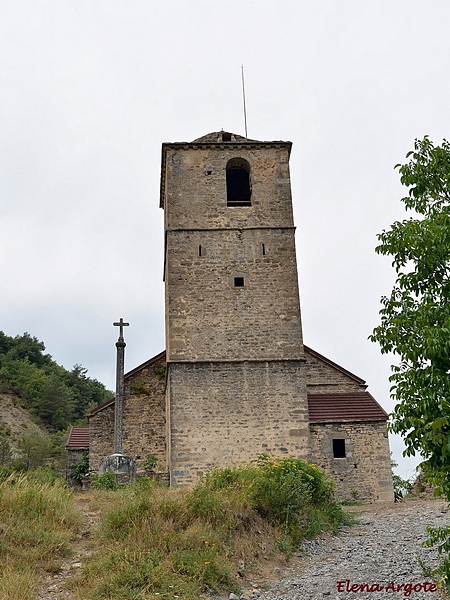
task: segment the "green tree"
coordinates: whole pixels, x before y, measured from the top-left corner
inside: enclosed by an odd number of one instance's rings
[[[87,369],[77,363],[70,372],[52,360],[50,354],[44,354],[45,344],[27,333],[13,338],[0,331],[0,391],[17,393],[21,398],[22,406],[29,409],[53,431],[65,430],[69,423],[78,423],[84,420],[89,410],[109,399],[113,395],[100,381],[87,377]]]
[[[70,424],[73,411],[73,402],[71,392],[64,382],[59,378],[57,374],[53,373],[47,379],[46,385],[43,389],[40,397],[33,410],[51,429],[56,430],[65,429]]]
[[[0,431],[0,465],[7,465],[11,463],[12,457],[12,449],[9,437],[4,431]]]
[[[402,184],[409,188],[408,195],[401,199],[407,209],[416,213],[408,219],[397,222],[377,236],[381,244],[375,249],[379,254],[392,256],[397,278],[390,296],[382,297],[381,323],[374,331],[371,339],[379,343],[382,353],[392,353],[400,358],[398,363],[392,366],[392,395],[397,403],[391,417],[391,430],[404,436],[406,455],[420,454],[424,460],[421,467],[428,480],[438,486],[450,498],[450,188],[450,144],[444,140],[441,146],[436,146],[427,138],[415,141],[414,150],[407,154],[408,163],[396,165],[399,170]]]
[[[371,339],[379,343],[382,353],[393,353],[399,361],[392,366],[391,392],[396,404],[391,417],[390,430],[404,436],[406,456],[420,454],[423,460],[420,466],[425,478],[450,500],[450,144],[445,139],[438,147],[427,137],[415,141],[414,150],[407,154],[408,163],[396,165],[400,173],[401,183],[408,188],[408,195],[401,199],[406,209],[414,212],[410,218],[397,222],[377,236],[381,244],[375,250],[380,254],[392,257],[397,279],[390,295],[382,298],[381,323],[375,328]],[[439,552],[450,553],[450,527],[433,529],[429,527],[427,545],[439,544]],[[445,587],[450,588],[450,560],[448,555],[435,572]]]
[[[51,460],[52,449],[50,439],[34,429],[24,434],[18,442],[20,456],[16,461],[15,466],[26,471],[35,469],[46,466]]]
[[[33,337],[26,332],[21,336],[17,336],[12,340],[11,347],[9,351],[16,359],[28,359],[31,364],[35,364],[39,367],[51,364],[51,356],[47,354],[44,355],[45,345],[34,336]]]
[[[30,363],[28,358],[19,359],[12,356],[11,351],[0,357],[0,381],[3,391],[12,390],[21,396],[24,401],[24,407],[29,408],[38,402],[48,379],[46,373],[35,364]]]

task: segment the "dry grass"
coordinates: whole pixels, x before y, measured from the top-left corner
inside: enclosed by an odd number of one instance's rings
[[[0,598],[10,600],[31,600],[36,597],[36,591],[43,573],[55,570],[59,561],[71,553],[71,542],[81,522],[81,515],[74,505],[70,492],[59,482],[40,482],[27,476],[15,474],[0,482],[0,562],[3,567],[0,573]]]
[[[144,479],[134,486],[112,490],[93,489],[83,497],[83,505],[92,514],[101,514],[100,524],[87,536],[79,536],[82,514],[75,504],[73,496],[62,483],[48,478],[48,474],[23,476],[15,474],[0,482],[0,565],[0,598],[7,600],[34,600],[45,576],[67,566],[67,559],[76,547],[77,554],[85,557],[83,568],[62,578],[60,584],[69,587],[72,597],[81,600],[197,600],[212,590],[236,592],[249,573],[262,572],[261,565],[285,560],[303,537],[314,535],[325,529],[333,529],[345,517],[333,497],[331,484],[318,468],[294,459],[275,460],[264,457],[257,465],[214,471],[193,489],[158,488],[154,482]]]
[[[258,466],[216,471],[191,490],[159,488],[147,479],[135,487],[114,491],[90,490],[90,509],[100,511],[104,518],[92,542],[93,551],[82,572],[72,584],[72,591],[79,600],[97,600],[108,599],[123,600],[140,599],[145,600],[170,599],[197,600],[209,591],[239,592],[240,577],[266,559],[290,555],[296,543],[303,538],[337,526],[345,517],[333,498],[331,484],[316,467],[292,459],[283,461],[264,461]]]

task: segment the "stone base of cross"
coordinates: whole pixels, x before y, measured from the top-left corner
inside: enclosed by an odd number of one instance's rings
[[[115,474],[117,483],[120,485],[126,485],[134,482],[136,475],[136,462],[130,457],[125,456],[121,454],[112,454],[114,455],[107,456],[102,459],[99,470],[99,476],[107,472],[111,472]]]

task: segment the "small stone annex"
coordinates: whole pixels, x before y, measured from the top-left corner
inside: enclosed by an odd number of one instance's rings
[[[263,453],[278,457],[293,456],[315,462],[335,479],[340,498],[366,502],[394,500],[385,412],[367,390],[366,382],[303,344],[289,169],[290,142],[260,142],[223,131],[212,133],[192,142],[166,143],[162,145],[161,189],[160,203],[165,215],[165,288],[166,350],[125,374],[123,421],[123,453],[136,461],[138,473],[144,471],[144,460],[151,454],[157,458],[156,470],[169,479],[171,485],[191,485],[212,466],[229,466],[253,460]],[[101,459],[113,452],[114,399],[93,410],[89,416],[90,469],[97,472]]]

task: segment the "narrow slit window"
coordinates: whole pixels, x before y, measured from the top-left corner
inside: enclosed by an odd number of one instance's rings
[[[234,280],[234,286],[237,287],[244,287],[244,277],[235,277]]]
[[[251,206],[250,166],[246,160],[239,158],[235,158],[228,161],[226,168],[227,203],[227,206],[234,206],[238,207],[243,206]]]
[[[262,255],[266,255],[266,248],[264,243],[262,244],[261,245],[261,249]]]
[[[202,255],[202,247],[200,244],[198,247],[198,256],[201,257]]]
[[[346,456],[345,439],[334,439],[332,440],[333,446],[333,457],[336,458],[345,458]]]

